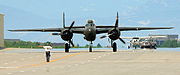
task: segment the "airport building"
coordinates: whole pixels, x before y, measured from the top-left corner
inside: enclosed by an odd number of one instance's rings
[[[0,48],[3,48],[4,46],[4,15],[2,14],[0,14]]]
[[[157,36],[165,36],[167,37],[156,38],[155,40],[157,43],[157,45],[161,45],[167,40],[177,40],[178,42],[178,35],[149,35],[150,37]]]

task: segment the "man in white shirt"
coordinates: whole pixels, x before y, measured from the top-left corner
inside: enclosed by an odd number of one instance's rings
[[[44,50],[45,48],[46,56],[46,61],[49,62],[51,54],[50,53],[50,52],[52,48],[51,46],[43,46]]]

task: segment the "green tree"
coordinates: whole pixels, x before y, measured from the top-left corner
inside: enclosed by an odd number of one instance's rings
[[[97,47],[102,47],[99,42],[97,45]]]
[[[48,41],[44,44],[48,45],[52,45],[52,43]]]
[[[78,47],[81,45],[77,44],[77,48]]]
[[[159,47],[168,47],[173,48],[178,47],[178,45],[177,40],[167,40]]]
[[[86,48],[90,46],[88,45],[87,43],[85,46]]]

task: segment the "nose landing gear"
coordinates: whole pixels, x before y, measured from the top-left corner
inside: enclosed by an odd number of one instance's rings
[[[89,46],[89,52],[92,52],[92,47],[93,45],[92,40]]]

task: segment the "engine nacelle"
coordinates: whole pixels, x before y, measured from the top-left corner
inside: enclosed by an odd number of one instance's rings
[[[115,40],[119,39],[120,35],[120,33],[119,29],[113,29],[108,32],[109,37],[111,40]]]
[[[66,41],[71,40],[73,36],[73,35],[72,31],[68,30],[64,30],[63,32],[62,30],[61,37],[62,39]]]

